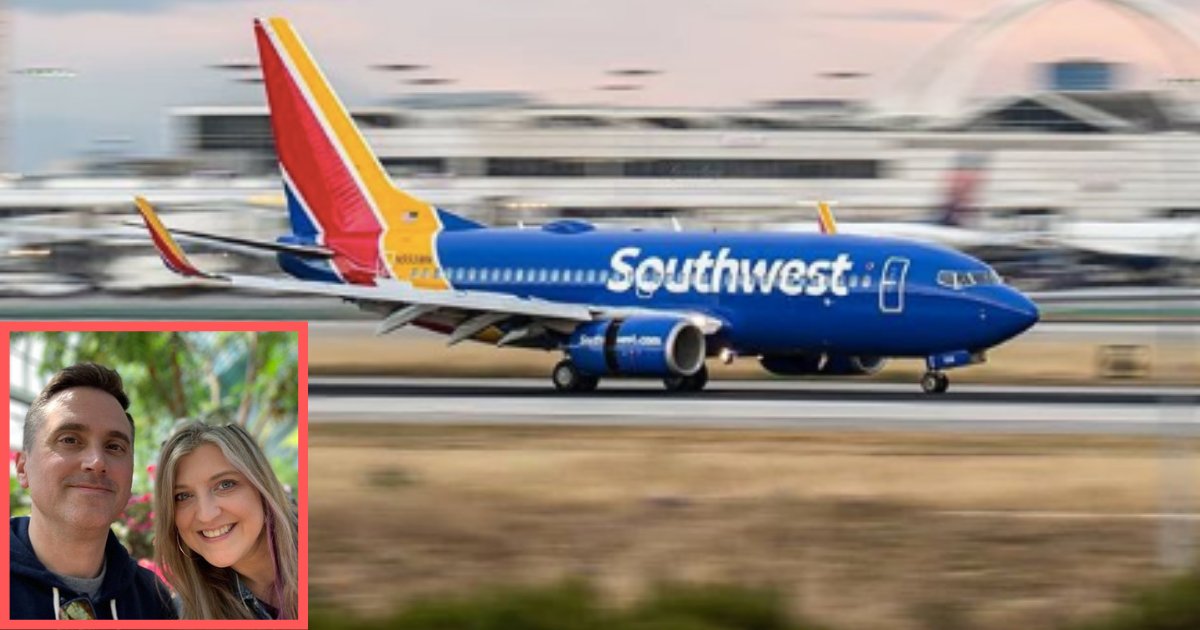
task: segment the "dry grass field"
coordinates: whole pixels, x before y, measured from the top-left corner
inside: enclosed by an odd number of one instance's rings
[[[952,372],[954,382],[998,382],[1082,384],[1193,384],[1200,381],[1200,342],[1172,339],[1156,340],[1138,347],[1130,370],[1112,364],[1110,344],[1121,343],[1103,339],[1082,342],[1071,338],[1031,335],[1017,339],[990,352],[988,363]],[[422,331],[377,337],[363,330],[323,331],[310,339],[310,370],[315,374],[353,374],[427,376],[523,376],[547,378],[553,365],[562,357],[559,353],[496,347],[469,341],[448,349],[443,338]],[[771,378],[753,358],[745,358],[728,367],[709,360],[713,378]],[[925,366],[921,360],[901,360],[891,362],[876,379],[916,383]]]
[[[552,582],[568,576],[588,578],[615,602],[626,601],[658,581],[685,580],[765,585],[781,589],[799,612],[844,629],[908,628],[1047,628],[1110,609],[1133,588],[1164,574],[1157,557],[1165,471],[1200,479],[1192,443],[1167,449],[1155,440],[871,434],[813,434],[761,431],[316,425],[310,434],[312,597],[372,615],[424,594],[464,592],[484,585]]]

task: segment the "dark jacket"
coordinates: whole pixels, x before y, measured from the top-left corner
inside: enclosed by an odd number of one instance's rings
[[[105,549],[106,568],[104,580],[92,604],[99,619],[176,619],[176,615],[169,591],[153,572],[138,565],[110,530]],[[10,597],[11,619],[56,619],[55,600],[56,590],[60,604],[80,597],[39,561],[34,552],[29,537],[29,517],[10,518]]]

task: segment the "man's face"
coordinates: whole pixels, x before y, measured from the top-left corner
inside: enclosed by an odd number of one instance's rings
[[[95,388],[77,387],[60,392],[45,406],[45,421],[34,438],[31,450],[18,456],[17,471],[21,486],[30,492],[34,513],[52,525],[68,529],[107,529],[126,506],[131,492],[133,461],[130,423],[120,405],[111,395]]]

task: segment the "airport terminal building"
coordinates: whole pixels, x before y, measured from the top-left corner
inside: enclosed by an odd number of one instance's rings
[[[958,204],[991,217],[1046,215],[1075,219],[1126,220],[1200,215],[1200,129],[1191,107],[1174,92],[1118,91],[1046,91],[992,101],[933,127],[873,114],[864,103],[830,100],[779,101],[745,109],[651,109],[541,106],[517,94],[460,94],[409,100],[387,108],[355,109],[355,117],[367,140],[399,184],[434,203],[499,223],[564,216],[618,219],[679,216],[725,224],[782,220],[806,216],[814,199],[837,200],[839,215],[852,221],[939,218]],[[181,108],[172,113],[179,155],[207,170],[270,174],[277,170],[266,108],[218,106]]]

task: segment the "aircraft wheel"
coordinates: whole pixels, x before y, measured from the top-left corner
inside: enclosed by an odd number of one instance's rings
[[[579,392],[594,392],[597,388],[601,378],[594,376],[581,375],[579,379],[578,385],[575,390]]]
[[[708,381],[708,374],[706,366],[702,366],[701,369],[694,374],[689,376],[672,376],[662,379],[667,390],[673,392],[697,392],[703,390]]]
[[[553,383],[557,391],[564,392],[568,392],[579,391],[581,382],[586,378],[579,371],[572,361],[568,359],[564,359],[557,364],[553,369],[551,375]]]
[[[947,391],[949,384],[948,376],[942,372],[934,371],[929,371],[924,374],[920,382],[922,390],[928,394],[940,394]]]
[[[689,377],[687,377],[689,387],[687,391],[693,391],[697,392],[703,390],[707,384],[708,380],[708,371],[706,366],[702,365],[700,369],[696,373]]]
[[[685,387],[687,379],[687,377],[674,375],[663,378],[663,382],[666,389],[671,392],[679,392],[686,391]]]

